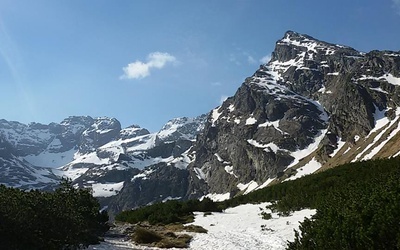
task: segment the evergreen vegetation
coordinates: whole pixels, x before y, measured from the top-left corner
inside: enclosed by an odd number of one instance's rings
[[[331,188],[325,193],[325,198],[315,205],[317,212],[311,219],[307,219],[301,224],[300,228],[301,232],[296,232],[296,237],[294,242],[289,243],[289,249],[400,249],[400,163],[399,159],[393,159],[391,160],[379,160],[348,165],[348,167],[362,170],[358,173],[352,172],[353,179],[339,187]]]
[[[289,243],[289,249],[400,249],[400,158],[392,158],[346,164],[320,173],[311,175],[292,181],[288,181],[259,190],[219,203],[205,199],[201,202],[197,201],[171,201],[121,213],[115,219],[135,223],[141,221],[148,221],[152,223],[168,223],[182,221],[194,211],[220,211],[226,208],[248,203],[272,202],[271,209],[287,216],[290,212],[308,208],[318,209],[316,215],[304,221],[300,227],[301,232],[297,232],[294,242]]]
[[[115,219],[118,221],[133,223],[147,221],[151,224],[167,224],[177,222],[187,222],[191,220],[193,215],[193,211],[206,212],[220,212],[223,210],[217,206],[219,205],[208,198],[204,198],[202,201],[196,200],[189,200],[184,202],[175,200],[171,200],[164,203],[158,203],[140,208],[135,210],[125,211],[117,215]]]
[[[90,190],[73,188],[70,181],[65,180],[55,192],[44,192],[36,190],[25,191],[0,185],[0,243],[2,249],[11,249],[15,250],[22,249],[77,249],[91,244],[98,243],[100,235],[104,234],[108,229],[107,223],[108,219],[106,212],[100,212],[99,202],[92,195]]]

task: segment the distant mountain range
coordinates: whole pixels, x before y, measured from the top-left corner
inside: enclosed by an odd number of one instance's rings
[[[0,183],[26,189],[35,188],[52,189],[62,176],[71,178],[77,187],[93,187],[94,194],[112,213],[163,200],[197,198],[205,196],[218,200],[250,192],[274,183],[290,180],[348,162],[393,157],[400,154],[400,53],[392,51],[374,51],[363,53],[349,47],[320,41],[310,36],[288,31],[277,43],[270,62],[260,66],[252,76],[247,78],[234,95],[208,114],[193,118],[181,118],[170,120],[157,134],[135,125],[123,129],[116,118],[69,117],[61,122],[47,125],[32,123],[28,125],[0,119]]]

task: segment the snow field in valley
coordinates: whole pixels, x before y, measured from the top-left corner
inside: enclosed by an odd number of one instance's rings
[[[201,212],[196,213],[195,220],[192,224],[201,226],[208,230],[208,234],[201,234],[199,233],[193,234],[193,238],[190,244],[190,249],[203,250],[232,249],[238,250],[241,249],[245,250],[258,249],[285,249],[287,245],[287,240],[292,241],[294,238],[294,229],[298,230],[299,222],[303,221],[305,217],[310,217],[317,211],[308,209],[295,212],[290,216],[286,217],[279,217],[274,213],[272,219],[268,220],[261,219],[261,212],[264,211],[270,214],[271,210],[264,208],[271,203],[262,203],[257,205],[249,204],[241,205],[236,207],[227,209],[221,213],[214,213],[205,217]],[[262,226],[267,230],[262,230]]]

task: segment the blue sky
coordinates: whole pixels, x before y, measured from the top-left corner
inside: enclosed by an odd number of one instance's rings
[[[124,127],[134,124],[156,131],[171,118],[185,116],[196,116],[207,112],[219,105],[224,98],[233,95],[245,78],[252,75],[262,62],[273,51],[276,41],[281,38],[288,29],[310,35],[321,40],[350,46],[365,52],[376,49],[400,50],[400,0],[358,0],[318,1],[314,0],[300,1],[296,0],[278,1],[256,0],[116,0],[0,0],[0,118],[28,123],[33,121],[42,123],[59,122],[66,117],[73,115],[108,116],[117,118]]]

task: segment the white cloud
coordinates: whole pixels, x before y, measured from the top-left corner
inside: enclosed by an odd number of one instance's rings
[[[260,59],[260,61],[263,65],[264,64],[268,63],[271,59],[271,55],[267,55],[263,57]]]
[[[224,95],[223,94],[220,98],[220,105],[226,100],[228,99],[228,96]]]
[[[400,15],[400,0],[392,0],[393,7],[396,11],[397,14]]]
[[[149,67],[162,68],[164,67],[167,62],[171,62],[173,63],[177,61],[175,57],[167,53],[155,52],[148,55],[148,63]]]
[[[136,61],[136,62],[128,64],[127,66],[123,68],[124,73],[125,74],[120,77],[122,79],[140,79],[146,77],[150,74],[150,69],[149,64],[138,61]]]
[[[121,79],[141,79],[146,77],[150,75],[150,70],[153,68],[161,69],[162,68],[168,63],[176,63],[177,59],[173,56],[167,53],[157,52],[152,52],[154,53],[150,53],[147,57],[147,62],[143,62],[138,60],[132,63],[130,63],[125,67],[123,67],[124,74],[119,78]]]

